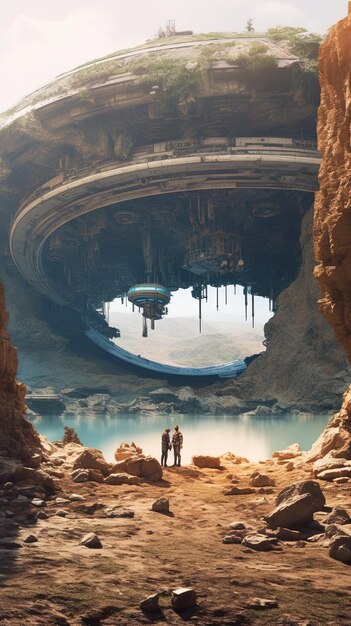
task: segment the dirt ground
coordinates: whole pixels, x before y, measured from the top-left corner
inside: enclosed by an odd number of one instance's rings
[[[68,477],[61,480],[62,492],[51,498],[43,509],[48,517],[36,521],[37,510],[33,505],[6,504],[7,517],[0,519],[0,539],[10,538],[13,548],[0,548],[0,624],[14,626],[129,626],[154,623],[176,625],[188,623],[202,626],[229,625],[341,626],[351,624],[351,580],[349,567],[329,557],[327,543],[306,541],[280,542],[271,552],[257,552],[241,545],[223,544],[222,539],[232,522],[240,521],[256,530],[262,527],[262,516],[274,508],[276,495],[286,485],[311,477],[309,469],[297,469],[287,472],[286,467],[270,460],[264,464],[234,464],[228,461],[222,470],[198,469],[193,466],[165,469],[162,481],[156,484],[146,483],[140,486],[111,486],[92,482],[77,484]],[[225,496],[223,490],[233,484],[242,487],[248,486],[249,475],[257,469],[275,479],[276,485],[271,494],[257,493],[247,495]],[[328,507],[343,507],[351,513],[350,485],[320,482]],[[197,607],[179,614],[171,608],[171,590],[186,586],[194,587],[197,594]],[[139,601],[156,592],[160,594],[160,612],[151,614],[141,611]],[[88,531],[97,533],[103,545],[102,549],[89,549],[78,544]],[[169,497],[171,514],[151,512],[152,501],[161,496]],[[277,608],[258,610],[248,607],[254,597],[277,600]],[[134,518],[107,518],[106,506],[134,512]],[[57,502],[56,497],[66,497],[72,493],[84,496],[84,501],[64,503]],[[23,542],[30,533],[39,539],[34,543]],[[315,513],[315,519],[322,521],[326,513]],[[56,514],[60,510],[66,511],[65,517]]]

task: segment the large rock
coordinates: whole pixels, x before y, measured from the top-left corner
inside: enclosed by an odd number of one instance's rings
[[[138,447],[133,441],[131,444],[123,442],[122,442],[120,446],[117,449],[114,455],[117,462],[131,457],[138,456],[142,454],[142,448]]]
[[[80,469],[97,470],[101,471],[104,476],[107,476],[109,472],[109,465],[104,458],[102,452],[94,448],[85,448],[77,457],[74,462],[72,466],[73,470]]]
[[[208,456],[202,455],[192,456],[192,463],[196,466],[200,468],[221,469],[220,461],[219,457]]]
[[[153,481],[159,481],[162,477],[162,468],[158,460],[150,456],[138,455],[140,456],[131,457],[119,462],[112,467],[111,473],[126,473]]]
[[[312,497],[315,507],[315,512],[323,509],[325,505],[325,497],[322,492],[319,483],[315,481],[307,480],[309,481],[303,481],[291,484],[280,491],[276,498],[276,504],[278,505],[284,501],[286,501],[293,497],[304,494],[308,494]]]
[[[295,529],[306,525],[313,520],[313,514],[320,509],[313,498],[309,493],[303,493],[305,494],[293,496],[288,499],[281,502],[265,519],[270,527],[276,529],[274,528],[282,527]]]
[[[351,467],[340,467],[338,468],[337,468],[321,471],[317,473],[317,478],[321,480],[331,481],[332,480],[339,478],[351,478]]]

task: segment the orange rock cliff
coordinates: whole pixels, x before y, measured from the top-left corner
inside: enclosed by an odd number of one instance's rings
[[[25,386],[16,381],[17,367],[17,351],[12,345],[7,331],[8,317],[5,307],[3,287],[0,283],[0,426],[0,455],[18,459],[29,464],[34,454],[40,452],[40,440],[33,427],[24,417],[25,407]]]
[[[351,360],[351,72],[351,2],[348,2],[348,17],[336,24],[321,47],[319,60],[321,91],[321,101],[318,118],[318,134],[319,148],[322,154],[322,164],[320,170],[320,191],[317,195],[315,204],[314,233],[316,266],[315,275],[320,285],[322,297],[319,301],[320,308],[325,317],[333,326],[337,337],[347,351],[349,360]],[[335,456],[351,459],[351,386],[345,394],[341,410],[330,421],[319,443],[318,456],[324,456],[330,452]]]

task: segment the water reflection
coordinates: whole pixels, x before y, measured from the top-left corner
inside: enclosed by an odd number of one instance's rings
[[[31,420],[39,431],[53,441],[62,439],[64,426],[69,426],[75,429],[84,445],[101,449],[108,461],[113,461],[115,451],[122,441],[129,442],[133,441],[143,448],[144,453],[160,457],[160,437],[164,428],[169,427],[173,431],[174,424],[179,424],[184,436],[183,463],[189,463],[193,454],[219,455],[229,451],[254,461],[270,457],[273,451],[281,449],[297,441],[304,450],[308,450],[324,428],[329,418],[325,415],[288,415],[271,417],[263,416],[214,416],[173,414],[168,416],[158,415],[120,415],[116,416],[58,416],[41,416]]]

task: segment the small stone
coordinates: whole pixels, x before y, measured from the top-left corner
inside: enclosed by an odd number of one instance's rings
[[[57,504],[65,504],[69,502],[69,499],[60,497],[57,497],[55,500]]]
[[[14,513],[12,511],[8,510],[6,512],[5,510],[5,515],[7,519],[12,518],[14,517]]]
[[[37,516],[36,514],[37,519],[48,519],[48,515],[43,511],[38,511]]]
[[[255,491],[252,487],[246,488],[241,488],[236,486],[232,486],[231,488],[224,490],[224,495],[228,496],[235,495],[248,495],[254,493],[255,493]]]
[[[66,517],[67,513],[67,511],[62,509],[60,509],[56,511],[56,515],[60,517]]]
[[[82,545],[88,548],[95,549],[100,549],[102,548],[102,544],[97,534],[95,533],[89,533],[84,536],[80,542],[80,545]]]
[[[139,477],[131,475],[121,472],[123,473],[115,473],[111,474],[103,480],[105,483],[111,485],[138,485],[141,483],[141,479]]]
[[[74,494],[69,495],[69,500],[74,502],[77,501],[85,501],[85,497],[83,495],[72,493]]]
[[[275,486],[275,481],[267,475],[261,473],[257,471],[256,471],[250,476],[249,480],[249,484],[252,486],[257,487],[270,487]]]
[[[253,609],[257,610],[261,610],[277,608],[278,604],[276,600],[274,600],[263,598],[251,598],[247,603],[247,607]]]
[[[171,598],[172,605],[175,610],[182,610],[194,607],[196,604],[196,598],[197,598],[195,590],[192,588],[179,588],[172,591],[172,600]]]
[[[143,611],[152,612],[158,611],[159,607],[159,596],[158,594],[154,594],[149,596],[145,599],[141,601],[139,606]]]
[[[45,505],[45,501],[42,499],[38,498],[34,498],[31,500],[31,504],[36,507],[44,507]]]
[[[235,535],[234,535],[229,534],[222,538],[222,543],[227,544],[241,544],[242,542],[242,537]]]
[[[162,497],[158,499],[152,504],[152,511],[163,513],[168,513],[169,511],[169,499],[164,497]]]
[[[258,534],[253,534],[251,535],[247,535],[242,541],[242,545],[243,545],[254,550],[261,551],[268,551],[273,550],[273,543],[276,543],[277,540],[267,538],[267,536]]]
[[[24,543],[34,543],[38,542],[38,541],[37,537],[33,534],[30,534],[24,539]]]
[[[14,489],[15,487],[14,483],[10,482],[6,482],[3,486],[4,487],[2,487],[4,491],[8,491]]]
[[[22,495],[18,495],[16,499],[15,497],[14,503],[22,504],[30,502],[26,496]]]
[[[233,522],[230,524],[230,528],[234,530],[245,530],[246,528],[246,527],[245,523],[241,522]]]
[[[332,510],[323,521],[324,524],[339,524],[341,525],[346,524],[350,524],[351,522],[350,516],[346,510],[341,508],[336,507],[332,509]]]

